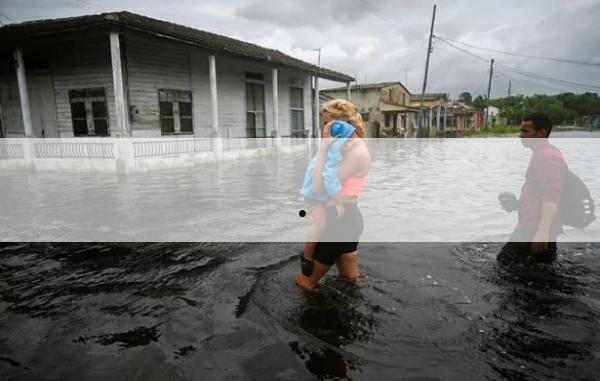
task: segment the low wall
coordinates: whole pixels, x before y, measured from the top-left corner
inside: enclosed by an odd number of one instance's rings
[[[262,156],[305,151],[309,149],[310,139],[299,139],[286,137],[249,139],[245,138],[68,138],[54,139],[18,138],[0,139],[0,170],[69,171],[91,171],[128,173],[193,166],[208,162],[227,161]]]

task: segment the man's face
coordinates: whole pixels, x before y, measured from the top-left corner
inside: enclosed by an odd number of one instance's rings
[[[533,147],[542,141],[541,139],[546,139],[546,131],[542,129],[536,130],[533,125],[533,121],[523,121],[520,126],[520,132],[519,136],[521,139],[521,143],[526,147]]]

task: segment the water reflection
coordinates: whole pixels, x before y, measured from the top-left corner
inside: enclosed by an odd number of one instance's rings
[[[343,347],[354,343],[370,341],[378,324],[373,313],[378,307],[371,308],[367,303],[358,283],[349,281],[339,278],[328,277],[316,291],[305,293],[305,299],[294,314],[297,318],[297,324],[301,329],[320,340],[319,344],[290,341],[289,346],[305,363],[306,368],[312,373],[320,378],[347,378],[349,370],[361,371],[361,362],[359,358],[345,351]]]
[[[599,313],[580,299],[585,294],[584,289],[578,278],[589,272],[580,267],[575,270],[572,263],[561,261],[549,263],[526,261],[504,261],[497,264],[494,280],[499,287],[497,309],[492,313],[490,323],[492,328],[481,349],[482,353],[488,353],[488,363],[498,374],[507,379],[528,379],[532,373],[547,379],[554,379],[558,368],[568,369],[574,362],[594,360],[593,339],[584,338],[600,320]],[[566,249],[567,254],[572,254],[573,250]]]
[[[314,376],[324,379],[362,378],[393,379],[597,379],[600,356],[600,340],[597,332],[600,325],[600,244],[559,244],[559,258],[555,264],[516,264],[507,268],[496,265],[495,256],[501,248],[499,244],[462,244],[449,256],[450,244],[366,244],[361,247],[361,262],[368,277],[360,283],[351,283],[330,275],[316,293],[300,294],[293,281],[300,244],[86,244],[0,244],[0,374],[9,378],[31,379],[42,373],[49,379],[101,378],[106,379],[168,379],[262,379],[267,374],[279,379],[306,379]]]
[[[7,310],[33,316],[46,317],[65,313],[76,308],[83,298],[91,298],[99,294],[113,295],[113,302],[102,306],[102,311],[115,316],[140,314],[146,316],[162,317],[172,311],[172,300],[181,296],[201,278],[226,261],[222,256],[211,255],[210,251],[187,244],[150,244],[146,245],[124,244],[26,244],[11,246],[1,246],[0,273],[4,274],[4,286],[0,292],[2,299],[8,302]]]

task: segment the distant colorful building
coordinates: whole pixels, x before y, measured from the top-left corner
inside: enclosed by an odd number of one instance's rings
[[[416,116],[419,110],[411,104],[411,95],[408,89],[400,82],[381,82],[350,86],[351,96],[351,101],[357,106],[366,125],[366,137],[370,138],[389,137],[405,137],[413,135],[416,127]],[[347,87],[321,90],[321,101],[337,98],[345,98]]]

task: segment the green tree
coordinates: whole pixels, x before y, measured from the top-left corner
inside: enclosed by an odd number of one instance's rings
[[[473,100],[473,106],[480,108],[485,108],[488,104],[499,108],[502,116],[506,117],[509,124],[517,124],[528,114],[534,112],[544,112],[550,117],[554,124],[558,124],[578,119],[587,115],[600,114],[600,97],[595,93],[588,92],[583,94],[565,93],[554,95],[535,95],[526,97],[522,95],[508,97],[496,98],[486,101],[481,95]]]
[[[472,95],[468,92],[462,92],[459,96],[459,101],[461,101],[467,104],[471,104],[472,102]]]
[[[486,102],[482,95],[479,95],[473,100],[472,105],[475,107],[480,109],[484,109],[486,106]]]

